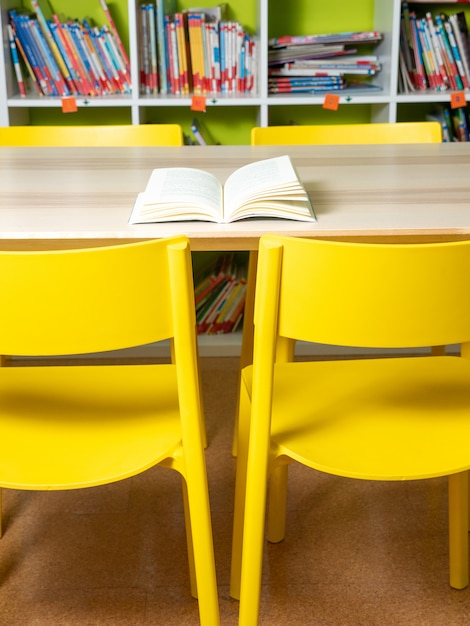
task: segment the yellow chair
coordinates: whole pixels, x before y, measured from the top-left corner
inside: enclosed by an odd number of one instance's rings
[[[104,147],[135,146],[183,146],[182,128],[176,124],[143,124],[141,125],[113,125],[79,126],[11,126],[0,128],[0,145],[7,146],[72,146],[85,147],[89,146]]]
[[[124,348],[169,339],[172,346],[172,363],[137,365],[65,365],[0,367],[0,487],[22,490],[51,490],[78,489],[120,481],[157,465],[174,469],[182,475],[192,595],[198,597],[201,623],[207,626],[218,625],[219,617],[202,427],[191,259],[188,240],[184,236],[132,244],[76,250],[36,252],[0,252],[0,327],[9,331],[0,334],[1,353],[33,356],[83,354]]]
[[[294,125],[259,127],[252,128],[251,135],[251,146],[261,145],[356,144],[392,144],[415,143],[440,143],[442,139],[442,130],[439,122],[408,122],[404,123],[345,124],[329,125]],[[251,251],[249,257],[249,268],[245,310],[245,320],[251,320],[252,314],[254,285],[256,278],[257,252]],[[242,367],[251,362],[253,345],[253,328],[249,323],[245,323],[244,327],[241,358]],[[440,347],[436,346],[433,351],[438,354]],[[234,455],[236,452],[236,441],[234,441]]]
[[[386,144],[419,143],[437,143],[442,141],[442,130],[439,122],[408,122],[402,123],[347,124],[329,125],[296,125],[256,127],[251,130],[251,145],[287,145],[310,144]]]
[[[258,624],[267,482],[270,478],[267,539],[276,543],[284,538],[288,464],[294,461],[323,472],[351,478],[379,481],[399,481],[448,476],[449,494],[450,586],[459,589],[468,585],[468,471],[470,467],[470,293],[467,282],[470,271],[470,241],[419,245],[347,243],[264,235],[260,242],[255,309],[254,363],[242,370],[231,584],[231,596],[240,598],[240,626]],[[294,339],[335,345],[374,348],[405,348],[462,343],[461,356],[402,356],[310,362],[293,362],[289,343]]]

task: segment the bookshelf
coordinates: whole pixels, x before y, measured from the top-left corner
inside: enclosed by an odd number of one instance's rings
[[[320,0],[291,0],[288,12],[282,0],[239,0],[229,3],[229,16],[241,23],[258,41],[258,90],[253,94],[207,96],[204,121],[216,139],[225,144],[248,144],[251,126],[291,123],[391,122],[424,119],[435,103],[450,103],[450,92],[429,92],[405,94],[398,92],[400,11],[402,0],[336,0],[332,4]],[[195,113],[191,109],[191,96],[141,95],[138,86],[138,0],[110,0],[108,5],[131,59],[132,94],[91,98],[77,97],[77,113],[62,113],[60,98],[29,96],[23,99],[19,96],[11,61],[5,25],[9,9],[29,6],[27,0],[5,0],[1,5],[1,23],[4,40],[0,53],[0,125],[23,124],[53,124],[179,122],[187,133]],[[373,51],[381,57],[382,69],[373,82],[381,86],[381,91],[340,93],[338,111],[323,109],[324,97],[298,94],[267,95],[267,50],[269,37],[293,34],[363,30],[379,30],[385,36]],[[83,0],[71,9],[68,0],[50,0],[56,12],[81,19],[87,15],[104,22],[99,0]],[[470,4],[450,2],[409,3],[417,9],[448,12],[464,10],[470,19]],[[216,6],[217,0],[195,3],[190,0],[177,0],[178,10],[195,6]]]

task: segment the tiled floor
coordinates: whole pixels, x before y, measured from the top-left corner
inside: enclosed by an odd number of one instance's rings
[[[470,590],[454,591],[448,587],[446,485],[443,480],[398,484],[347,480],[293,467],[291,472],[287,539],[283,543],[266,547],[260,624],[268,626],[470,626]],[[0,542],[0,626],[98,626],[145,625],[179,626],[199,624],[197,606],[189,592],[181,499],[177,474],[158,468],[119,484],[81,491],[42,493],[4,491],[4,536]],[[232,499],[235,462],[230,453],[236,388],[236,359],[203,359],[203,378],[210,445],[207,451],[219,586],[222,626],[236,625],[238,604],[228,596]]]

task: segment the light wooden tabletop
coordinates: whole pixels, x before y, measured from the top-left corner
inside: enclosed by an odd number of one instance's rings
[[[183,233],[190,235],[192,250],[253,250],[257,248],[259,236],[268,232],[280,232],[292,235],[395,241],[470,238],[470,143],[451,144],[268,147],[230,146],[155,148],[32,148],[0,147],[0,247],[26,249],[124,242]],[[197,167],[211,171],[223,182],[234,169],[249,162],[281,154],[290,155],[310,195],[318,220],[314,224],[277,220],[246,220],[228,225],[218,225],[202,222],[138,225],[128,225],[128,219],[137,193],[144,189],[153,168],[180,166]]]

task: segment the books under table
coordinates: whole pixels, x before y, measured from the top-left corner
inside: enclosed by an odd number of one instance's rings
[[[204,170],[192,168],[160,168],[153,170],[145,190],[138,195],[129,219],[129,224],[196,220],[220,223],[227,223],[247,218],[278,218],[301,221],[316,221],[315,213],[307,192],[289,156],[285,155],[250,163],[235,170],[222,185],[215,175]]]

